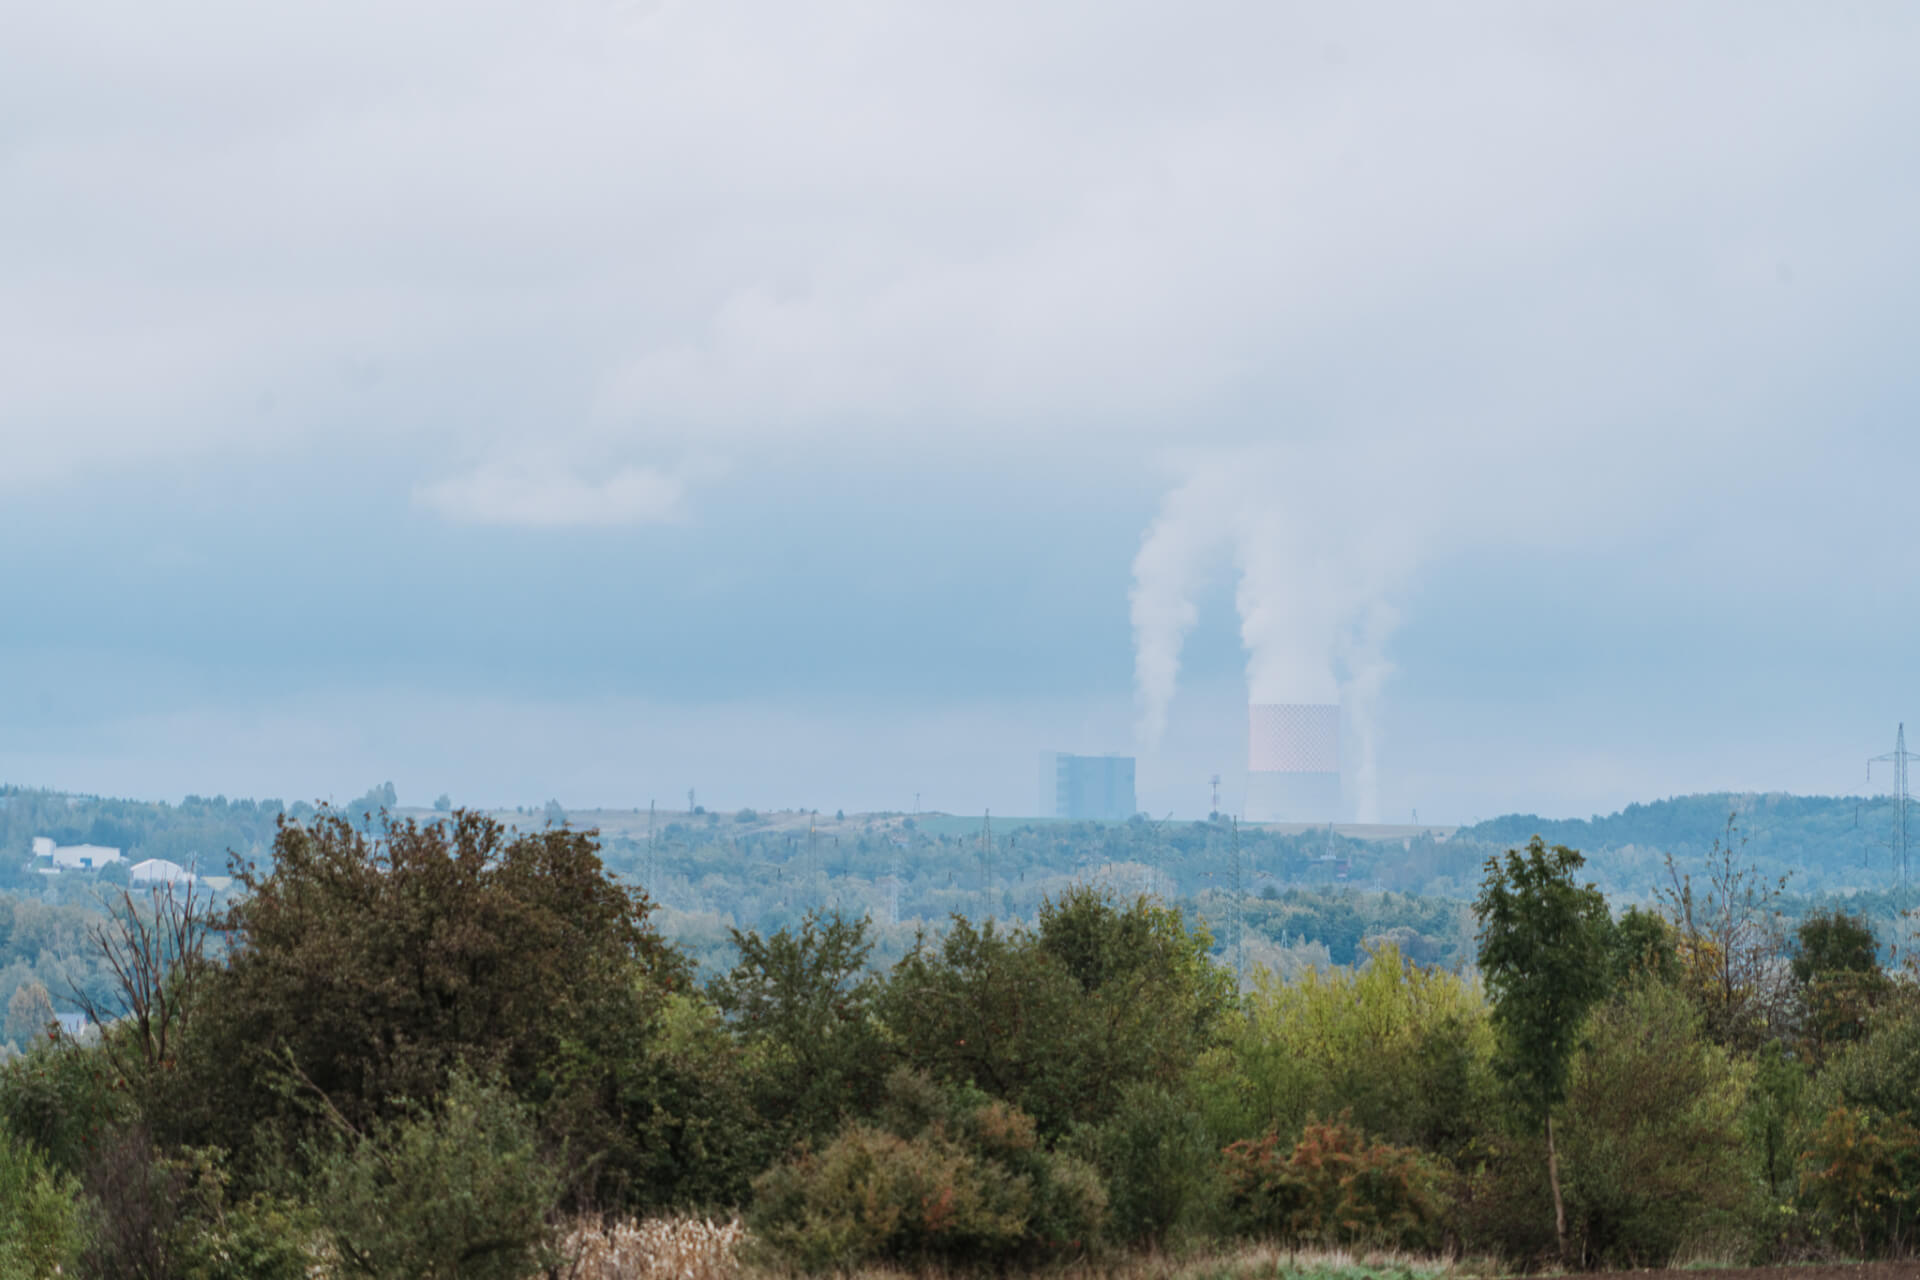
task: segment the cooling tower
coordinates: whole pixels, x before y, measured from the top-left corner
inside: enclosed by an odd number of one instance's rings
[[[1342,816],[1339,735],[1340,711],[1338,704],[1256,704],[1251,705],[1246,816],[1249,820],[1317,823],[1334,821]]]

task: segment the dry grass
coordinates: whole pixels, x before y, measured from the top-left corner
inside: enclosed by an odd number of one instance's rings
[[[578,1222],[563,1238],[562,1249],[571,1266],[562,1272],[573,1280],[737,1280],[743,1270],[735,1252],[746,1236],[739,1219],[722,1223],[700,1218],[670,1218],[603,1225],[597,1222]]]
[[[1273,1280],[1295,1276],[1303,1280],[1460,1280],[1499,1273],[1497,1269],[1430,1257],[1384,1252],[1293,1250],[1271,1244],[1247,1243],[1204,1251],[1130,1253],[1080,1260],[1034,1273],[1044,1280]],[[572,1280],[804,1280],[802,1274],[749,1263],[740,1256],[747,1234],[738,1220],[721,1223],[698,1218],[675,1218],[602,1225],[596,1222],[579,1222],[564,1236],[564,1254],[572,1264],[561,1272]],[[914,1270],[874,1266],[862,1268],[847,1280],[974,1280],[971,1273],[932,1268]]]

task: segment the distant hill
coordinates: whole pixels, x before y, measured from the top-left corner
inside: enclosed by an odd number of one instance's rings
[[[1741,864],[1788,880],[1786,910],[1797,915],[1836,899],[1883,919],[1900,907],[1887,798],[1718,793],[1670,798],[1583,820],[1511,815],[1457,829],[1301,828],[1186,821],[1077,822],[994,817],[990,851],[982,816],[738,811],[726,814],[604,809],[563,811],[557,805],[495,812],[501,822],[533,830],[558,821],[599,831],[605,866],[665,907],[662,926],[709,965],[730,963],[729,927],[776,929],[824,907],[880,920],[880,958],[898,955],[921,928],[940,929],[953,913],[1031,919],[1043,900],[1074,883],[1097,879],[1122,894],[1148,892],[1180,904],[1225,934],[1234,884],[1246,895],[1245,925],[1293,963],[1315,954],[1344,962],[1369,937],[1391,937],[1424,962],[1458,965],[1472,952],[1470,911],[1488,859],[1537,835],[1587,854],[1586,874],[1619,904],[1647,901],[1670,882],[1669,856],[1680,873],[1699,873],[1716,841],[1732,841]],[[246,860],[269,858],[277,820],[311,816],[312,805],[196,797],[171,805],[0,786],[0,894],[34,898],[48,908],[94,909],[115,872],[40,875],[29,854],[32,837],[115,846],[131,860],[158,856],[205,871],[225,870],[229,851]],[[356,818],[392,804],[385,784],[341,808]],[[440,812],[402,807],[395,817],[432,822]],[[0,971],[9,960],[0,938]]]
[[[1454,840],[1493,847],[1516,847],[1537,834],[1547,842],[1577,848],[1614,877],[1670,853],[1684,864],[1710,851],[1716,842],[1733,841],[1744,860],[1770,870],[1793,873],[1793,888],[1803,893],[1885,888],[1893,873],[1893,803],[1888,796],[1799,796],[1781,793],[1706,793],[1631,805],[1616,813],[1584,819],[1548,819],[1533,815],[1508,815],[1459,829]]]
[[[1817,849],[1823,857],[1845,849],[1864,853],[1883,848],[1891,826],[1892,804],[1888,796],[1799,796],[1782,793],[1705,793],[1631,805],[1613,814],[1582,819],[1549,819],[1530,814],[1507,815],[1459,829],[1457,837],[1492,844],[1522,843],[1537,834],[1546,841],[1591,851],[1631,846],[1658,847],[1677,853],[1702,852],[1727,835],[1730,817],[1738,833],[1780,855],[1797,848]]]

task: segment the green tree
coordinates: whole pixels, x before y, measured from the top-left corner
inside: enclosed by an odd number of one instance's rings
[[[1053,1138],[1080,1122],[1097,1123],[1111,1113],[1125,1085],[1142,1080],[1174,1085],[1213,1041],[1231,998],[1231,978],[1208,960],[1211,940],[1203,930],[1188,931],[1180,912],[1142,897],[1122,907],[1107,892],[1077,887],[1043,906],[1037,928],[977,926],[958,916],[938,949],[923,942],[895,967],[881,1001],[882,1016],[911,1064],[950,1084],[973,1084],[1022,1108]]]
[[[364,831],[375,827],[381,818],[397,806],[397,793],[393,782],[389,781],[372,787],[365,793],[347,804],[339,814]]]
[[[45,1036],[48,1025],[55,1020],[48,989],[36,979],[30,979],[18,985],[9,1001],[6,1022],[6,1038],[24,1052],[37,1039]]]
[[[521,1280],[546,1261],[547,1219],[559,1194],[554,1175],[538,1155],[531,1120],[510,1093],[457,1068],[439,1104],[357,1131],[336,1115],[346,1140],[318,1159],[310,1187],[312,1199],[348,1273],[379,1280]]]
[[[61,1273],[74,1264],[85,1241],[79,1186],[71,1177],[49,1166],[27,1141],[15,1136],[0,1122],[0,1280],[38,1280]]]
[[[1796,945],[1791,964],[1794,977],[1803,983],[1839,973],[1877,973],[1879,968],[1877,941],[1870,922],[1862,915],[1848,914],[1836,908],[1807,916],[1795,930]]]
[[[1510,850],[1504,859],[1488,858],[1476,907],[1480,917],[1479,960],[1494,1004],[1493,1019],[1499,1049],[1495,1061],[1531,1126],[1544,1135],[1554,1208],[1556,1240],[1563,1259],[1566,1253],[1566,1217],[1552,1113],[1565,1098],[1579,1031],[1591,1009],[1608,992],[1610,922],[1604,897],[1592,884],[1576,885],[1573,874],[1585,864],[1581,854],[1564,846],[1547,847],[1536,835],[1524,851]]]
[[[1848,1247],[1866,1251],[1902,1252],[1920,1238],[1920,1006],[1903,1001],[1890,1004],[1870,1019],[1863,1038],[1840,1045],[1807,1090],[1806,1113],[1809,1124],[1801,1171],[1801,1191],[1818,1224]]]
[[[1643,975],[1662,982],[1675,983],[1681,976],[1674,929],[1658,912],[1630,906],[1615,924],[1610,936],[1611,970],[1615,986],[1625,987]]]
[[[1834,910],[1809,915],[1796,929],[1791,971],[1800,988],[1806,1016],[1802,1046],[1817,1063],[1839,1046],[1860,1039],[1873,1011],[1884,1003],[1892,985],[1879,964],[1877,942],[1867,918]]]
[[[1662,1266],[1689,1243],[1708,1247],[1731,1240],[1750,1205],[1752,1182],[1747,1172],[1742,1121],[1751,1069],[1705,1035],[1699,1011],[1678,988],[1655,981],[1640,981],[1595,1009],[1571,1071],[1561,1135],[1568,1165],[1567,1194],[1578,1255],[1586,1265]]]
[[[818,911],[809,913],[797,929],[781,929],[763,939],[756,931],[731,931],[739,959],[731,971],[709,985],[711,999],[728,1016],[742,1040],[761,1051],[761,1113],[785,1126],[793,1136],[817,1139],[836,1131],[849,1109],[858,1113],[872,1103],[887,1070],[887,1049],[875,1009],[880,983],[865,967],[873,946],[867,921]]]
[[[1159,1244],[1175,1233],[1196,1232],[1209,1226],[1219,1207],[1219,1153],[1192,1098],[1183,1091],[1148,1082],[1136,1082],[1124,1088],[1113,1114],[1099,1124],[1078,1127],[1067,1147],[1098,1170],[1108,1191],[1112,1234],[1124,1244]]]
[[[595,1178],[619,1177],[644,1126],[626,1108],[643,1106],[645,1049],[665,992],[688,982],[683,963],[647,926],[648,900],[605,875],[592,833],[560,829],[514,835],[482,816],[464,812],[450,822],[396,823],[381,841],[370,840],[337,815],[281,827],[271,871],[239,867],[244,892],[222,925],[242,941],[226,966],[208,980],[182,1054],[187,1068],[161,1114],[180,1139],[244,1149],[262,1120],[305,1126],[305,1117],[274,1085],[290,1059],[356,1128],[394,1117],[393,1098],[432,1104],[457,1062],[488,1072],[534,1107],[549,1136],[579,1158],[599,1157]],[[604,1182],[592,1194],[616,1194]]]
[[[1456,975],[1407,964],[1396,948],[1387,944],[1362,967],[1309,970],[1288,984],[1259,969],[1241,1015],[1231,1023],[1224,1044],[1202,1061],[1202,1091],[1217,1139],[1222,1143],[1274,1133],[1286,1144],[1296,1140],[1310,1120],[1346,1113],[1361,1130],[1395,1144],[1416,1146],[1453,1160],[1486,1130],[1497,1089],[1491,1066],[1495,1045],[1485,998],[1474,984]]]

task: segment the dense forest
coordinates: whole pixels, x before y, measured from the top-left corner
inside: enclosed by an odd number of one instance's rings
[[[1639,906],[1611,907],[1579,853],[1533,840],[1484,859],[1469,903],[1333,885],[1242,887],[1228,929],[1278,937],[1343,905],[1342,956],[1281,971],[1221,942],[1186,892],[1171,898],[1041,868],[1070,830],[1035,834],[1028,878],[1050,884],[1028,915],[956,914],[881,957],[882,928],[859,903],[788,902],[783,923],[729,930],[725,958],[702,964],[659,928],[667,912],[607,862],[600,837],[558,821],[521,833],[473,812],[368,824],[324,811],[278,822],[267,856],[237,862],[235,889],[214,902],[195,888],[104,893],[92,940],[110,974],[89,1002],[104,1023],[78,1036],[43,1030],[0,1073],[0,1275],[206,1277],[562,1275],[570,1247],[612,1221],[694,1212],[744,1215],[747,1255],[787,1269],[834,1270],[881,1262],[1003,1269],[1249,1240],[1462,1253],[1514,1267],[1907,1254],[1920,1238],[1920,989],[1863,917],[1829,909],[1786,917],[1778,881],[1721,838]],[[1404,948],[1463,928],[1467,955],[1420,958]],[[1197,854],[1235,836],[1213,824],[1180,832]],[[1284,868],[1285,841],[1255,846]],[[27,913],[74,909],[27,899]],[[800,882],[830,895],[835,876]]]
[[[1459,971],[1473,964],[1473,899],[1485,859],[1538,836],[1584,850],[1588,874],[1616,907],[1646,903],[1719,845],[1734,845],[1746,865],[1785,883],[1776,907],[1789,921],[1833,907],[1866,915],[1886,938],[1901,907],[1887,799],[1718,794],[1666,800],[1583,821],[1508,816],[1451,832],[1441,828],[1392,839],[1357,839],[1326,829],[1293,834],[1223,821],[1070,822],[935,815],[756,812],[651,814],[639,809],[568,812],[558,804],[490,813],[503,824],[533,831],[560,824],[597,831],[604,865],[622,883],[644,886],[654,904],[653,924],[707,975],[731,965],[734,928],[773,932],[823,909],[868,919],[876,964],[897,962],[924,929],[942,930],[951,916],[1032,922],[1044,900],[1085,882],[1162,899],[1211,931],[1217,960],[1243,976],[1258,968],[1291,977],[1309,967],[1353,964],[1387,941],[1417,963]],[[28,983],[45,990],[53,1008],[70,1012],[75,987],[98,997],[104,972],[85,935],[134,860],[160,857],[207,872],[225,872],[229,862],[270,863],[278,820],[309,821],[319,810],[314,804],[190,797],[176,805],[0,787],[0,1012]],[[28,857],[35,836],[121,848],[126,860],[100,873],[39,874]],[[381,783],[333,811],[366,831],[386,813],[427,819],[441,810],[400,807],[392,783]],[[0,1054],[16,1038],[0,1023]]]

